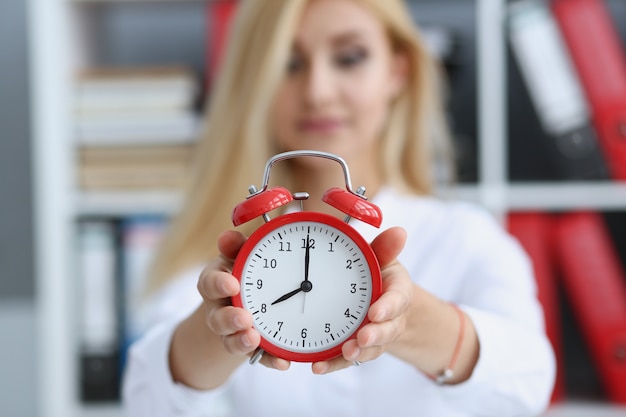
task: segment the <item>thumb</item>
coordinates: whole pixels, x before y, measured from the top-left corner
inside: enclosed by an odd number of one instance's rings
[[[222,232],[218,237],[217,241],[218,245],[218,249],[223,257],[229,261],[233,261],[246,240],[245,236],[239,232],[231,230],[227,230],[229,231]]]
[[[394,261],[403,249],[406,242],[407,236],[405,229],[398,227],[393,227],[386,230],[381,233],[372,241],[371,246],[379,262],[381,269],[386,267],[389,264]]]

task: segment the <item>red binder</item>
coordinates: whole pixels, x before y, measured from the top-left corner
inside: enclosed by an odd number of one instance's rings
[[[216,76],[227,40],[227,36],[232,18],[236,9],[237,0],[215,0],[207,2],[207,18],[208,22],[207,45],[207,85],[211,85]]]
[[[591,212],[581,212],[563,215],[556,224],[556,234],[555,245],[557,256],[562,267],[564,288],[573,307],[575,318],[579,325],[608,398],[615,402],[626,404],[626,278],[621,264],[603,220],[599,214]]]
[[[592,117],[604,155],[614,179],[626,180],[626,59],[623,46],[603,0],[554,0],[552,4],[552,9],[566,42],[592,111]]]
[[[553,257],[551,252],[552,248],[552,217],[546,213],[536,212],[513,213],[508,216],[508,230],[518,240],[533,262],[533,268],[537,285],[539,300],[543,308],[546,327],[546,333],[553,347],[556,356],[557,366],[556,380],[551,399],[552,403],[563,400],[565,396],[565,382],[563,356],[563,349],[559,297]]]

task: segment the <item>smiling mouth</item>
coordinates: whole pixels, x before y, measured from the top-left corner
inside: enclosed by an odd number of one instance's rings
[[[300,130],[305,132],[312,133],[330,133],[335,131],[344,125],[340,120],[334,119],[308,119],[300,122],[298,126]]]

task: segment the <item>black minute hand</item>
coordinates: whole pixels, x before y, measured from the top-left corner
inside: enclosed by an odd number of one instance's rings
[[[283,295],[270,304],[274,305],[288,299],[299,293],[304,291],[305,293],[311,291],[312,287],[311,283],[308,279],[309,271],[310,249],[310,242],[309,235],[307,235],[305,254],[305,274],[304,281],[301,282],[300,287],[290,292]]]
[[[310,241],[308,233],[307,235],[306,245],[305,256],[305,266],[304,281],[308,281],[309,273],[310,250]]]

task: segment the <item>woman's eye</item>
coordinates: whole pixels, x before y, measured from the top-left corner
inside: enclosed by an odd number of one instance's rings
[[[354,49],[340,52],[336,57],[335,60],[338,65],[342,67],[350,68],[360,64],[368,58],[368,54],[366,50],[361,48],[356,48]]]
[[[287,70],[289,74],[291,74],[299,71],[303,68],[305,64],[303,59],[302,58],[302,57],[296,55],[292,55],[289,60],[287,66]]]

